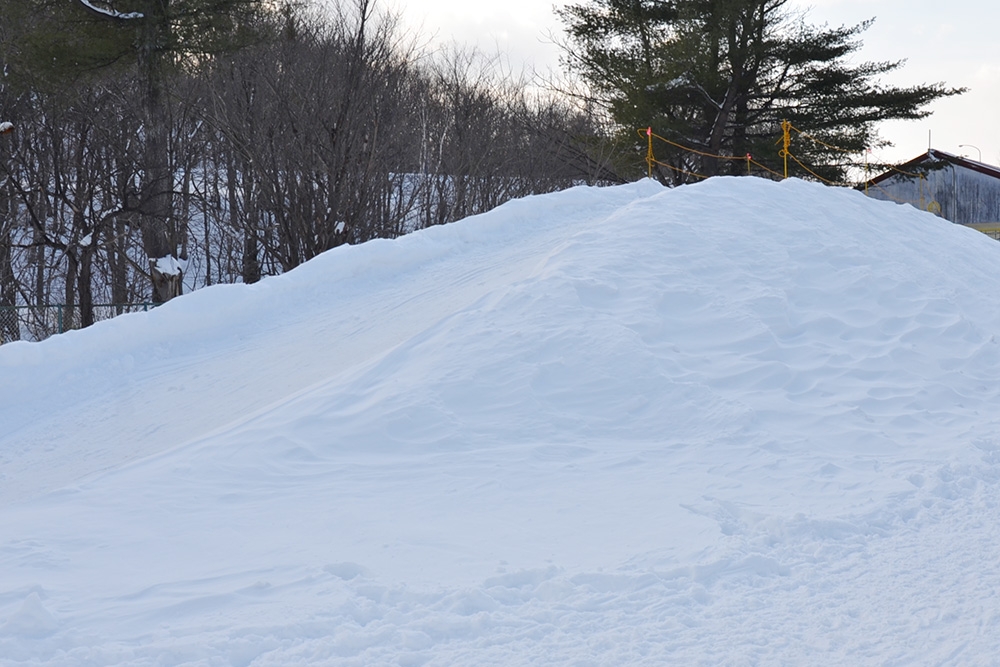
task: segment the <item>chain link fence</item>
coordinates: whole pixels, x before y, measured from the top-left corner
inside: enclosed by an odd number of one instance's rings
[[[19,340],[28,341],[38,341],[69,330],[81,328],[80,307],[63,304],[52,304],[39,306],[0,306],[0,344]],[[127,304],[97,304],[93,305],[94,321],[106,320],[128,312],[145,312],[159,304],[148,302]]]

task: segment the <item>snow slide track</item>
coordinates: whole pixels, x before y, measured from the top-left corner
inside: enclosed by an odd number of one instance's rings
[[[23,382],[0,385],[0,401],[27,403],[25,396],[44,396],[45,412],[24,412],[17,421],[9,417],[0,434],[0,507],[21,502],[88,477],[231,428],[387,354],[391,350],[494,292],[531,276],[542,265],[554,242],[547,236],[573,233],[564,225],[545,226],[542,212],[560,208],[561,193],[505,204],[509,214],[483,218],[482,225],[505,241],[483,245],[481,228],[468,240],[465,226],[432,228],[391,242],[377,241],[361,246],[343,246],[287,274],[252,286],[224,285],[195,292],[150,312],[128,315],[39,343],[15,343],[0,347],[0,371],[15,370]],[[579,196],[568,203],[582,221],[611,215],[620,199],[635,198],[634,193],[615,198],[598,197],[596,206],[580,205]],[[73,356],[78,346],[100,349],[103,373],[96,375],[86,369],[94,362]],[[281,311],[298,314],[297,319],[272,322],[259,320],[273,305],[295,305]],[[78,386],[80,379],[92,386],[87,396],[60,391],[59,385]],[[322,290],[315,287],[317,271],[328,274]],[[183,382],[159,383],[165,371]],[[530,224],[511,226],[510,217],[526,219]],[[75,433],[73,442],[64,442],[58,434]],[[25,368],[38,367],[41,372],[32,378]],[[248,321],[254,333],[246,335]],[[59,456],[50,454],[58,444]]]

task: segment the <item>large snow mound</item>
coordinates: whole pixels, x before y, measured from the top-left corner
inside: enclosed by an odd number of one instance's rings
[[[1000,243],[916,210],[805,182],[719,178],[669,191],[649,182],[604,189],[584,188],[511,202],[490,213],[397,239],[334,250],[285,275],[255,285],[206,288],[148,313],[131,315],[39,343],[0,346],[0,664],[44,664],[831,664],[991,662],[1000,652],[996,523],[1000,516],[1000,344]]]

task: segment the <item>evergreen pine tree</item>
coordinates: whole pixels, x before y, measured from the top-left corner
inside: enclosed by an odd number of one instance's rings
[[[658,172],[662,181],[680,183],[702,176],[745,171],[744,155],[776,155],[784,121],[822,141],[798,140],[792,154],[822,179],[842,181],[851,165],[850,153],[886,144],[876,133],[879,121],[920,118],[928,115],[927,105],[939,98],[964,92],[939,83],[900,87],[883,85],[878,78],[901,67],[903,61],[850,63],[849,57],[861,47],[860,36],[872,22],[834,28],[813,26],[787,8],[788,0],[591,0],[587,3],[568,6],[558,12],[567,29],[568,40],[564,45],[564,64],[581,76],[622,133],[637,140],[636,129],[651,127],[654,133],[696,151],[658,144],[656,158],[671,166]]]

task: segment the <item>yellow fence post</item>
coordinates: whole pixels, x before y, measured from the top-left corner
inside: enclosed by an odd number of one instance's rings
[[[869,174],[869,168],[868,155],[871,151],[871,148],[866,148],[865,157],[865,195],[868,196]]]
[[[647,155],[646,159],[648,167],[648,178],[652,179],[652,170],[654,159],[652,144],[652,137],[651,126],[647,128],[648,148]]]
[[[783,149],[780,154],[783,158],[784,162],[784,178],[787,179],[788,175],[787,160],[789,152],[790,142],[790,130],[791,124],[787,119],[782,122],[783,138],[782,136],[783,145]]]

